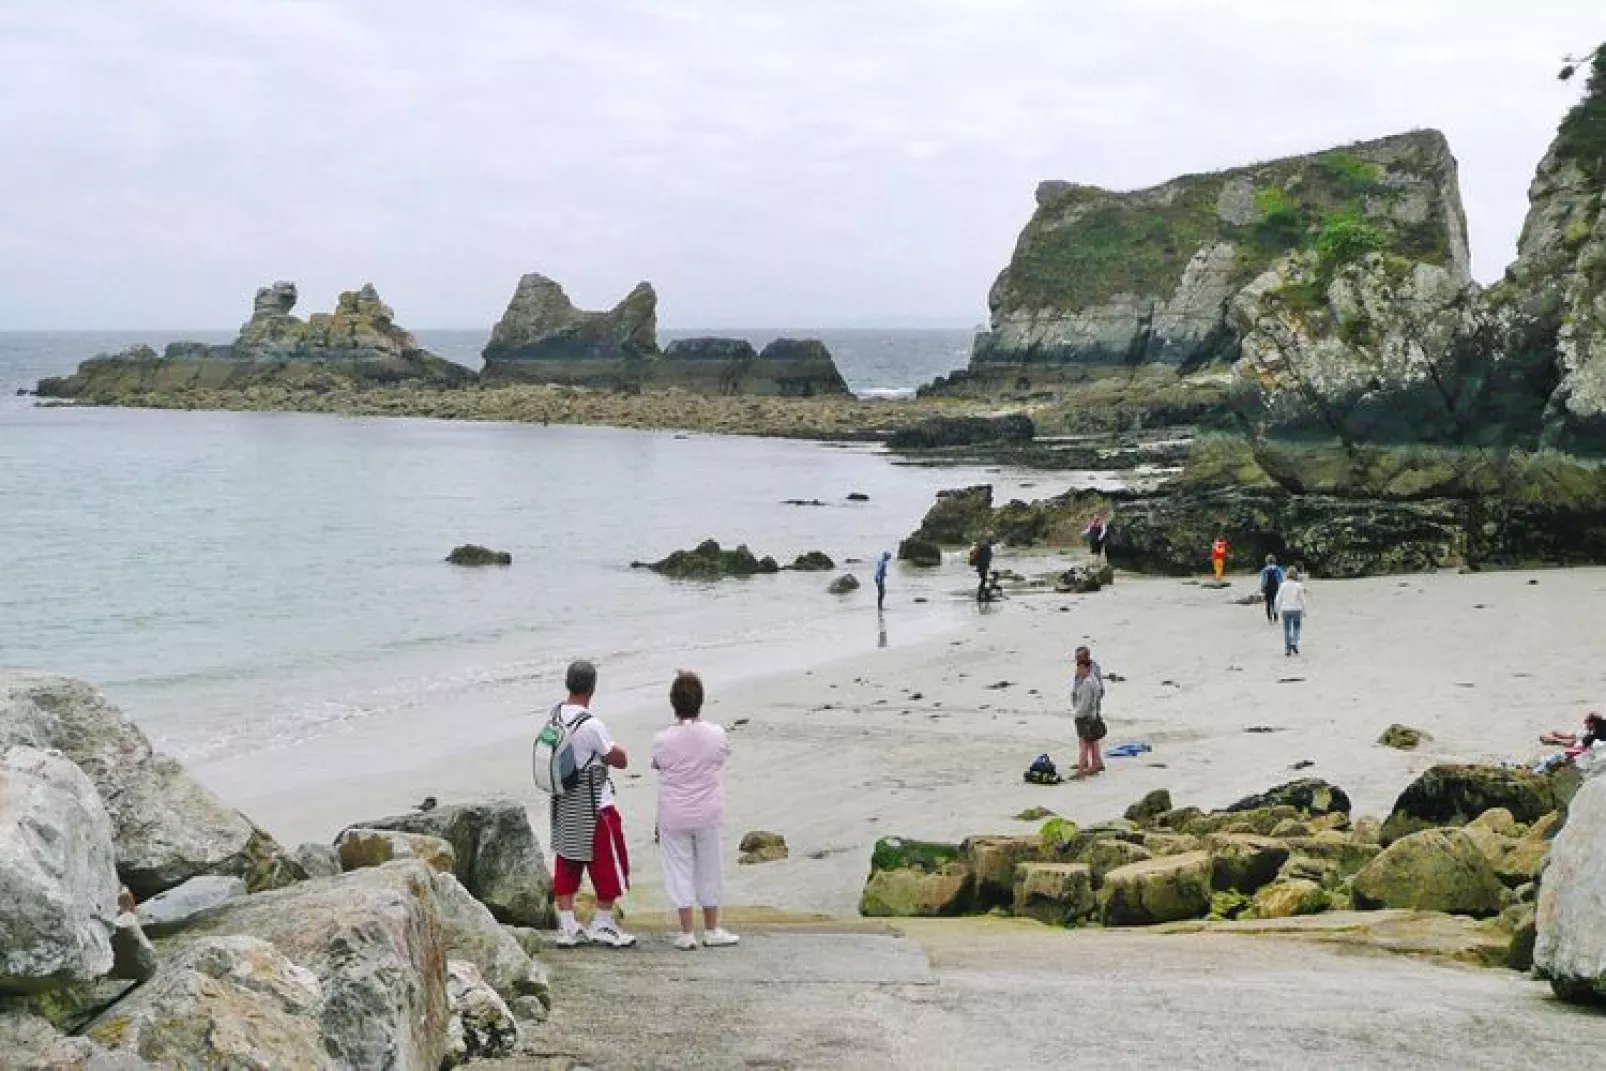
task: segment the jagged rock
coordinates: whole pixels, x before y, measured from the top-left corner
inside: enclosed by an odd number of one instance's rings
[[[1432,740],[1431,736],[1425,732],[1396,723],[1389,726],[1377,740],[1380,745],[1401,750],[1415,750],[1422,742]]]
[[[70,983],[91,981],[107,973],[113,966],[113,935],[116,928],[118,885],[114,862],[111,822],[88,776],[60,753],[16,745],[0,752],[0,994],[37,992]]]
[[[1015,870],[1013,892],[1013,909],[1015,914],[1053,925],[1071,925],[1096,913],[1098,905],[1091,869],[1086,865],[1073,863],[1041,863],[1029,862],[1018,865]]]
[[[1529,824],[1564,805],[1570,781],[1565,777],[1538,775],[1512,768],[1471,764],[1438,764],[1425,771],[1401,793],[1382,829],[1382,840],[1386,843],[1412,832],[1435,827],[1465,825],[1492,808],[1505,808],[1518,821]]]
[[[1062,593],[1094,593],[1114,583],[1114,568],[1101,560],[1079,563],[1061,573],[1055,582],[1055,591]]]
[[[154,1071],[153,1066],[131,1053],[109,1052],[86,1038],[63,1035],[46,1019],[25,1010],[0,1008],[0,1052],[8,1061],[4,1066],[10,1071]]]
[[[1353,891],[1357,907],[1404,908],[1484,916],[1497,913],[1502,907],[1502,886],[1493,869],[1466,832],[1459,829],[1430,829],[1405,836],[1393,843],[1355,875]]]
[[[176,761],[153,751],[144,733],[88,685],[70,679],[12,671],[0,671],[0,748],[14,744],[59,749],[89,776],[111,816],[119,877],[138,897],[148,897],[202,873],[241,875],[250,887],[259,888],[294,876],[284,872],[284,857],[273,840],[191,778]]]
[[[541,995],[547,992],[546,980],[520,942],[498,924],[488,908],[479,902],[450,873],[437,873],[433,880],[441,921],[443,939],[449,959],[471,962],[490,986],[508,1000],[523,995]]]
[[[1342,789],[1321,779],[1307,778],[1286,783],[1259,794],[1246,797],[1225,808],[1226,812],[1242,812],[1289,805],[1306,815],[1323,815],[1338,812],[1348,814],[1351,809],[1350,799]]]
[[[815,550],[800,554],[788,568],[800,571],[828,571],[835,568],[836,563],[831,557],[823,552]]]
[[[632,562],[632,568],[644,568],[673,578],[707,580],[729,577],[742,577],[779,572],[779,566],[772,557],[756,558],[744,543],[733,550],[724,550],[716,540],[708,539],[691,550],[676,550],[662,560],[651,563]]]
[[[751,831],[743,835],[739,844],[739,864],[750,865],[776,861],[788,858],[790,851],[782,834],[766,831]]]
[[[143,931],[136,914],[126,912],[117,916],[112,942],[114,961],[109,976],[114,979],[141,982],[152,976],[158,967],[158,959],[154,947]]]
[[[183,939],[217,936],[252,936],[269,942],[288,960],[316,976],[324,997],[316,1022],[334,1066],[435,1068],[444,1057],[448,1014],[445,986],[446,951],[431,870],[416,860],[405,860],[242,898],[194,921]]]
[[[927,450],[998,443],[1029,442],[1036,436],[1036,427],[1027,413],[1011,413],[1000,416],[934,416],[895,431],[887,440],[887,447],[896,450]]]
[[[489,986],[472,963],[448,961],[446,987],[452,1016],[448,1029],[447,1053],[442,1067],[455,1067],[472,1061],[494,1059],[511,1055],[519,1042],[519,1028],[514,1015],[498,994]]]
[[[1161,814],[1172,810],[1173,806],[1171,795],[1168,790],[1163,788],[1154,790],[1144,795],[1139,801],[1128,807],[1124,813],[1125,818],[1141,827],[1149,824]]]
[[[897,558],[918,567],[936,567],[942,564],[942,549],[937,543],[922,539],[909,538],[899,542]]]
[[[506,566],[512,563],[511,553],[504,551],[496,551],[476,544],[464,544],[454,548],[446,558],[447,563],[462,566],[484,566],[493,565]]]
[[[1139,862],[1111,871],[1106,875],[1100,897],[1104,923],[1108,925],[1146,925],[1192,918],[1202,918],[1210,912],[1212,904],[1211,891],[1212,860],[1209,852],[1198,851]]]
[[[342,872],[339,854],[332,845],[317,843],[303,843],[296,848],[292,854],[293,860],[309,878],[333,877]]]
[[[861,587],[857,577],[850,573],[838,577],[832,581],[828,587],[828,593],[838,595],[851,593]]]
[[[1534,966],[1537,974],[1548,979],[1557,995],[1567,1000],[1606,1000],[1606,912],[1602,912],[1602,896],[1606,886],[1606,776],[1595,775],[1585,782],[1570,804],[1567,823],[1555,838],[1539,892]]]
[[[483,378],[488,384],[539,382],[618,389],[639,389],[645,374],[645,363],[658,355],[656,336],[656,294],[649,283],[641,282],[615,307],[605,313],[577,310],[558,283],[533,272],[522,277],[511,300],[483,352],[485,363]]]
[[[326,1046],[320,1032],[325,990],[314,972],[297,965],[268,942],[243,935],[206,938],[188,945],[163,964],[158,973],[89,1025],[85,1036],[109,1048],[126,1050],[175,1071],[208,1071],[216,1067],[334,1069],[352,1066],[381,1066],[343,1062]],[[424,1066],[420,1064],[395,1064],[387,1066]]]
[[[922,542],[944,545],[963,545],[989,535],[992,517],[992,485],[977,485],[971,487],[938,491],[935,503],[924,517],[920,526],[905,543]],[[900,558],[904,554],[900,546]]]
[[[430,811],[388,817],[359,823],[364,828],[389,829],[440,837],[452,845],[456,861],[455,876],[474,897],[489,908],[498,921],[522,926],[547,927],[555,922],[551,900],[551,875],[541,846],[522,803],[510,800],[493,800],[468,804],[439,806]]]
[[[1281,880],[1262,888],[1255,894],[1249,909],[1250,917],[1264,919],[1275,919],[1322,913],[1330,907],[1328,895],[1321,885],[1311,880],[1295,878],[1288,880]]]
[[[195,917],[247,895],[245,881],[234,877],[218,875],[201,875],[163,892],[139,904],[136,913],[141,926],[158,937],[180,930]]]
[[[377,866],[400,858],[416,858],[438,873],[453,874],[456,868],[455,853],[451,843],[440,837],[396,831],[350,827],[340,833],[335,846],[339,855],[342,871]]]

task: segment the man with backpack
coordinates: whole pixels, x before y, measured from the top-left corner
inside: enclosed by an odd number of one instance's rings
[[[622,825],[608,772],[610,768],[623,769],[628,765],[627,753],[609,735],[605,726],[589,709],[596,687],[597,671],[589,661],[576,661],[568,667],[566,678],[567,698],[554,709],[535,746],[534,771],[536,784],[551,795],[551,844],[554,855],[553,887],[559,915],[558,947],[573,947],[587,942],[618,948],[633,946],[637,939],[620,928],[613,916],[613,905],[629,887],[629,862]],[[582,930],[574,917],[574,903],[583,875],[589,872],[596,897],[596,910],[590,926]]]
[[[1259,574],[1260,590],[1264,598],[1266,615],[1268,622],[1276,622],[1277,613],[1275,608],[1277,593],[1285,578],[1283,571],[1274,555],[1267,555],[1264,567]]]

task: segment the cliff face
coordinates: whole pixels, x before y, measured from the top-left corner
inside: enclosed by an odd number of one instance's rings
[[[1278,263],[1305,263],[1316,276],[1305,282],[1324,285],[1343,264],[1368,251],[1380,251],[1410,266],[1431,267],[1451,288],[1468,283],[1468,251],[1454,159],[1441,133],[1422,131],[1209,175],[1186,176],[1144,191],[1121,193],[1054,181],[1039,186],[1036,210],[990,294],[992,329],[978,337],[968,379],[982,389],[1075,381],[1106,370],[1159,363],[1183,371],[1236,358],[1239,330],[1228,314],[1233,297]]]
[[[231,345],[217,346],[194,342],[172,342],[160,357],[144,344],[84,361],[74,375],[40,382],[39,394],[105,402],[128,400],[140,395],[197,389],[241,389],[263,385],[306,387],[405,383],[441,387],[463,386],[475,380],[475,372],[427,352],[412,334],[395,323],[393,313],[371,285],[340,294],[334,313],[319,313],[303,321],[291,314],[298,297],[295,283],[280,281],[256,291],[252,315]]]

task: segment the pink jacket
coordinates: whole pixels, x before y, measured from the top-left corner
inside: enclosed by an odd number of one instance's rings
[[[724,766],[731,750],[725,731],[717,724],[695,720],[679,723],[663,730],[654,737],[650,763],[659,773],[658,823],[660,830],[685,831],[721,826],[724,819]]]

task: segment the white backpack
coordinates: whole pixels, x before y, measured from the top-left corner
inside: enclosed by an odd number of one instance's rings
[[[562,703],[554,708],[548,721],[534,741],[532,756],[532,776],[537,787],[551,797],[560,797],[577,787],[581,771],[576,763],[573,750],[573,737],[577,729],[591,718],[590,714],[582,714],[571,723],[566,724],[562,717]]]

